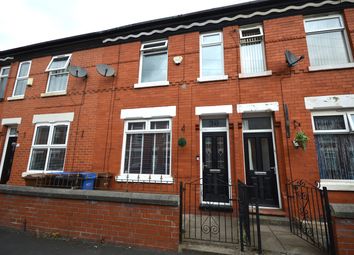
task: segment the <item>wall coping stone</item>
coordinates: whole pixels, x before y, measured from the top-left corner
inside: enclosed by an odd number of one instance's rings
[[[332,215],[338,218],[354,219],[354,204],[347,204],[335,203],[331,203],[330,206]]]
[[[166,206],[179,207],[179,195],[167,194],[140,193],[128,192],[107,191],[95,190],[77,190],[67,189],[47,188],[24,186],[20,186],[8,185],[0,184],[0,193],[12,195],[31,196],[35,197],[68,199],[97,201],[136,204],[155,205]]]

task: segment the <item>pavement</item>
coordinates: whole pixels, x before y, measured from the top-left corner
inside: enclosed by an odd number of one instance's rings
[[[155,250],[143,248],[139,248],[124,246],[119,246],[107,244],[100,244],[78,240],[48,237],[38,237],[32,233],[4,228],[0,228],[0,255],[81,255],[81,254],[88,255],[174,255],[181,254],[179,255],[222,254],[256,254],[255,250],[242,253],[236,248],[225,252],[225,247],[218,245],[197,245],[184,250],[180,253]],[[265,255],[271,254],[284,255],[318,255],[322,254],[321,252],[300,238],[290,233],[287,226],[268,224],[261,225],[263,251]]]
[[[87,242],[66,239],[37,237],[30,233],[0,228],[0,254],[9,255],[78,255],[82,254],[87,255],[157,255],[173,255],[178,254],[173,252],[164,252],[155,250],[143,249],[129,247],[117,246]],[[183,253],[186,254],[194,254],[192,253]]]
[[[282,225],[266,224],[262,224],[261,227],[262,247],[264,251],[264,254],[294,255],[319,255],[323,254],[322,252],[304,240],[297,236],[291,233],[288,226]]]

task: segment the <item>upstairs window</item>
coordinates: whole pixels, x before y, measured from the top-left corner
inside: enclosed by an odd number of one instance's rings
[[[135,174],[144,175],[170,175],[171,145],[171,119],[152,119],[154,120],[140,121],[127,121],[125,124],[125,156],[124,160],[123,173],[127,175]]]
[[[9,77],[10,67],[2,67],[0,70],[0,101],[4,99],[8,77]]]
[[[160,41],[146,43],[143,43],[141,47],[140,72],[139,79],[139,83],[160,82],[167,81],[168,52],[167,50],[168,44],[168,40],[164,40]]]
[[[264,45],[263,30],[262,26],[253,26],[255,27],[240,28],[240,44],[241,70],[242,74],[250,74],[261,73],[266,71],[266,66],[264,50]]]
[[[29,171],[63,171],[67,145],[68,132],[69,128],[69,124],[65,123],[45,124],[43,123],[36,126],[31,152],[29,167]]]
[[[217,76],[224,75],[224,59],[223,38],[221,32],[213,32],[215,33],[202,34],[200,37],[200,77]]]
[[[49,74],[46,93],[55,92],[65,92],[67,88],[68,76],[69,72],[68,74],[67,68],[70,62],[71,55],[64,55],[60,56],[57,56],[53,57],[48,66],[46,70]]]
[[[354,111],[347,112],[318,112],[312,114],[312,121],[315,138],[320,175],[321,179],[352,180],[354,180],[354,124],[353,126]]]
[[[329,16],[315,18],[309,18],[304,20],[308,52],[311,66],[321,66],[332,65],[345,64],[352,62],[352,58],[346,33],[345,28],[342,17],[339,15],[333,15]]]
[[[20,63],[19,67],[15,84],[13,93],[13,97],[23,97],[25,93],[26,88],[28,81],[30,71],[31,61],[26,61]]]

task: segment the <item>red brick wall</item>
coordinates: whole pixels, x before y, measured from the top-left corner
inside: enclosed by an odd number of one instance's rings
[[[237,128],[243,117],[234,111],[236,104],[279,101],[280,111],[274,113],[276,149],[282,201],[285,207],[285,187],[286,179],[304,178],[313,183],[319,176],[310,112],[305,109],[304,96],[315,96],[349,94],[354,92],[354,69],[308,72],[309,63],[302,16],[293,16],[264,21],[266,59],[268,69],[273,71],[273,76],[247,79],[239,79],[240,66],[239,49],[239,37],[236,25],[223,28],[225,65],[225,72],[230,78],[226,81],[200,83],[196,81],[199,76],[199,32],[193,32],[169,37],[169,55],[168,78],[171,86],[137,89],[132,86],[138,82],[140,42],[126,43],[72,53],[72,64],[84,67],[88,70],[88,80],[69,77],[67,96],[41,98],[39,94],[45,91],[48,74],[43,72],[52,57],[33,58],[30,76],[35,79],[32,87],[27,87],[25,100],[0,102],[0,118],[22,117],[18,141],[20,145],[16,150],[10,184],[23,185],[21,173],[26,172],[34,128],[32,120],[34,114],[76,112],[70,130],[65,167],[65,171],[92,171],[101,172],[108,171],[117,176],[120,171],[124,121],[120,119],[120,109],[177,105],[177,116],[173,118],[172,145],[172,174],[181,178],[192,179],[200,177],[200,164],[195,159],[200,153],[199,132],[194,128],[199,122],[199,117],[195,115],[195,107],[199,106],[222,105],[229,104],[233,105],[234,113],[229,115],[229,121],[234,124],[234,129],[230,131],[231,176],[234,181],[239,178],[244,180],[244,167],[242,137],[242,129]],[[295,134],[294,119],[301,124],[301,129],[311,138],[306,151],[294,149],[291,142]],[[284,53],[285,49],[306,57],[291,72],[285,63]],[[97,74],[94,65],[102,63],[109,64],[117,70],[117,76],[113,78],[104,78]],[[331,192],[330,196],[331,202],[353,202],[354,193]],[[349,37],[354,38],[354,9],[347,9],[344,13],[348,28]],[[283,103],[288,104],[291,127],[291,139],[286,138]],[[18,62],[12,65],[6,96],[11,96],[18,67]],[[177,142],[179,136],[183,136],[188,140],[185,148],[178,147]],[[173,63],[172,58],[177,55],[183,56],[183,62],[178,66]],[[114,183],[112,189],[121,189],[122,185]],[[5,137],[4,128],[1,142]],[[353,49],[353,39],[350,43]],[[156,185],[157,193],[160,188]]]
[[[354,219],[336,218],[334,216],[334,228],[336,245],[337,253],[339,255],[353,255],[354,253]]]
[[[21,196],[0,194],[0,225],[23,230],[25,226],[28,231],[43,234],[58,234],[64,237],[76,238],[89,240],[97,242],[104,242],[169,250],[177,250],[179,241],[179,207],[131,204],[63,199],[56,199]]]

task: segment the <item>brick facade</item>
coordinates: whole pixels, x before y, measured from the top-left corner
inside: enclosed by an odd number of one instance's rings
[[[229,129],[231,177],[234,182],[238,179],[245,180],[244,168],[243,135],[241,125],[243,115],[236,112],[236,105],[263,102],[278,102],[280,109],[274,113],[274,131],[282,207],[286,207],[286,193],[285,184],[288,179],[304,179],[312,183],[320,178],[310,112],[305,109],[304,97],[316,96],[354,94],[354,69],[344,69],[312,72],[308,72],[309,60],[302,14],[272,19],[268,19],[263,22],[267,68],[272,71],[272,76],[243,79],[237,78],[240,71],[240,50],[238,26],[229,25],[222,28],[223,36],[225,73],[229,77],[227,81],[205,82],[196,82],[199,75],[199,32],[187,32],[168,37],[168,76],[170,86],[134,89],[134,84],[138,82],[141,41],[136,41],[72,52],[71,64],[83,67],[89,72],[87,80],[69,77],[67,96],[45,97],[40,96],[46,89],[48,74],[44,72],[52,56],[33,58],[29,77],[34,79],[33,86],[27,87],[24,100],[6,101],[0,103],[0,118],[22,117],[22,121],[18,128],[19,134],[9,184],[25,185],[21,174],[27,170],[30,150],[34,132],[33,115],[40,114],[74,112],[75,116],[70,128],[65,165],[65,171],[80,171],[109,172],[116,176],[120,173],[123,137],[124,133],[124,121],[119,117],[122,109],[165,106],[177,106],[177,115],[172,120],[172,162],[171,173],[175,178],[188,180],[200,177],[200,165],[196,158],[200,153],[200,131],[195,129],[201,120],[195,113],[195,106],[233,105],[233,113],[228,115],[229,123],[233,124],[233,129]],[[291,142],[297,129],[293,124],[294,120],[301,124],[301,129],[311,137],[306,151],[294,148]],[[354,8],[347,8],[343,13],[351,48],[353,49],[354,31]],[[286,49],[306,58],[291,70],[285,63],[284,54]],[[334,192],[330,193],[330,201],[345,203],[354,202],[354,192]],[[95,66],[103,63],[111,65],[117,72],[117,76],[108,78],[97,74]],[[11,96],[14,86],[19,62],[12,63],[5,98]],[[288,105],[289,109],[291,136],[286,137],[283,103]],[[178,147],[177,140],[182,136],[186,138],[187,146],[183,148]],[[3,148],[7,127],[2,127],[0,148]],[[183,56],[183,62],[179,65],[174,65],[173,56]],[[124,188],[121,184],[114,182],[111,190],[120,190]],[[158,193],[160,185],[155,185]]]

